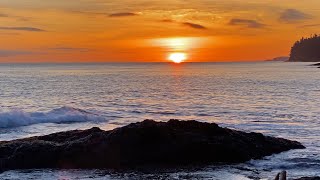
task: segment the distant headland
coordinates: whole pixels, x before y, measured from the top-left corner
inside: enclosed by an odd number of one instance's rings
[[[279,56],[281,57],[276,57],[272,59],[264,60],[267,61],[271,61],[280,62],[284,62],[289,60],[289,57],[285,56]]]
[[[291,51],[289,61],[292,62],[319,62],[320,60],[320,35],[314,35],[308,38],[303,38],[296,42],[291,49]]]

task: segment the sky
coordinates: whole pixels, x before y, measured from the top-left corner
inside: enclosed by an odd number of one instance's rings
[[[184,53],[187,61],[194,62],[254,61],[270,59],[280,56],[288,56],[292,45],[296,40],[320,32],[320,0],[314,0],[180,0],[53,0],[0,0],[0,62],[4,63],[25,62],[37,63],[42,62],[154,62],[168,62],[172,53]]]

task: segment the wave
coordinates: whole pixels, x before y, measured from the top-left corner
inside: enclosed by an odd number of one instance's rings
[[[96,114],[88,112],[84,110],[71,107],[64,106],[64,107],[59,108],[46,112],[25,112],[21,110],[13,110],[6,112],[0,112],[0,128],[9,128],[22,126],[26,126],[34,124],[45,123],[65,123],[88,122],[99,122],[104,121],[106,120],[102,117]]]

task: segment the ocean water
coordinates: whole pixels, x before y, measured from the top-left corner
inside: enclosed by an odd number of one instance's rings
[[[290,177],[311,176],[320,175],[320,70],[305,63],[263,62],[258,63],[189,63],[176,65],[163,63],[93,64],[0,64],[0,140],[9,140],[75,129],[85,129],[96,126],[108,130],[146,119],[152,119],[160,121],[166,121],[173,118],[184,120],[196,120],[208,122],[214,122],[224,127],[235,128],[246,131],[260,132],[269,135],[286,138],[302,142],[308,149],[295,150],[268,157],[261,160],[254,160],[241,164],[219,167],[211,166],[192,169],[183,169],[155,174],[143,172],[130,172],[122,173],[103,170],[28,170],[8,171],[0,174],[0,179],[178,179],[266,179],[274,177],[280,170],[287,170]]]

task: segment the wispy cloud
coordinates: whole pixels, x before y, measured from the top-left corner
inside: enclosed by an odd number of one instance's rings
[[[208,29],[208,28],[202,25],[194,23],[186,22],[179,22],[169,19],[164,19],[159,22],[172,23],[176,23],[192,28],[197,29],[201,29],[203,30]]]
[[[244,26],[248,28],[265,28],[266,26],[266,24],[261,23],[255,20],[247,19],[231,19],[229,23],[229,25],[238,26],[236,25],[243,26]]]
[[[320,24],[307,24],[309,25],[304,25],[298,27],[300,28],[306,28],[319,27],[320,25]]]
[[[124,17],[133,16],[137,16],[138,14],[137,13],[129,12],[119,12],[121,13],[117,13],[109,14],[109,17]]]
[[[19,21],[27,21],[30,20],[26,17],[18,16],[4,13],[0,13],[0,18],[11,18],[15,19]]]
[[[9,17],[9,15],[7,14],[0,13],[0,17]]]
[[[313,17],[310,15],[295,9],[287,9],[281,13],[279,19],[279,21],[289,23],[293,23],[309,19],[310,19]]]
[[[0,57],[5,57],[14,56],[21,55],[32,54],[33,52],[28,51],[12,50],[0,50]]]
[[[205,26],[198,24],[187,22],[182,23],[183,25],[196,29],[207,29]]]
[[[173,20],[169,19],[162,19],[164,20],[160,20],[160,22],[164,22],[168,23],[175,22]]]
[[[24,31],[39,32],[45,32],[45,30],[33,27],[0,27],[0,30],[9,30],[20,31]]]

